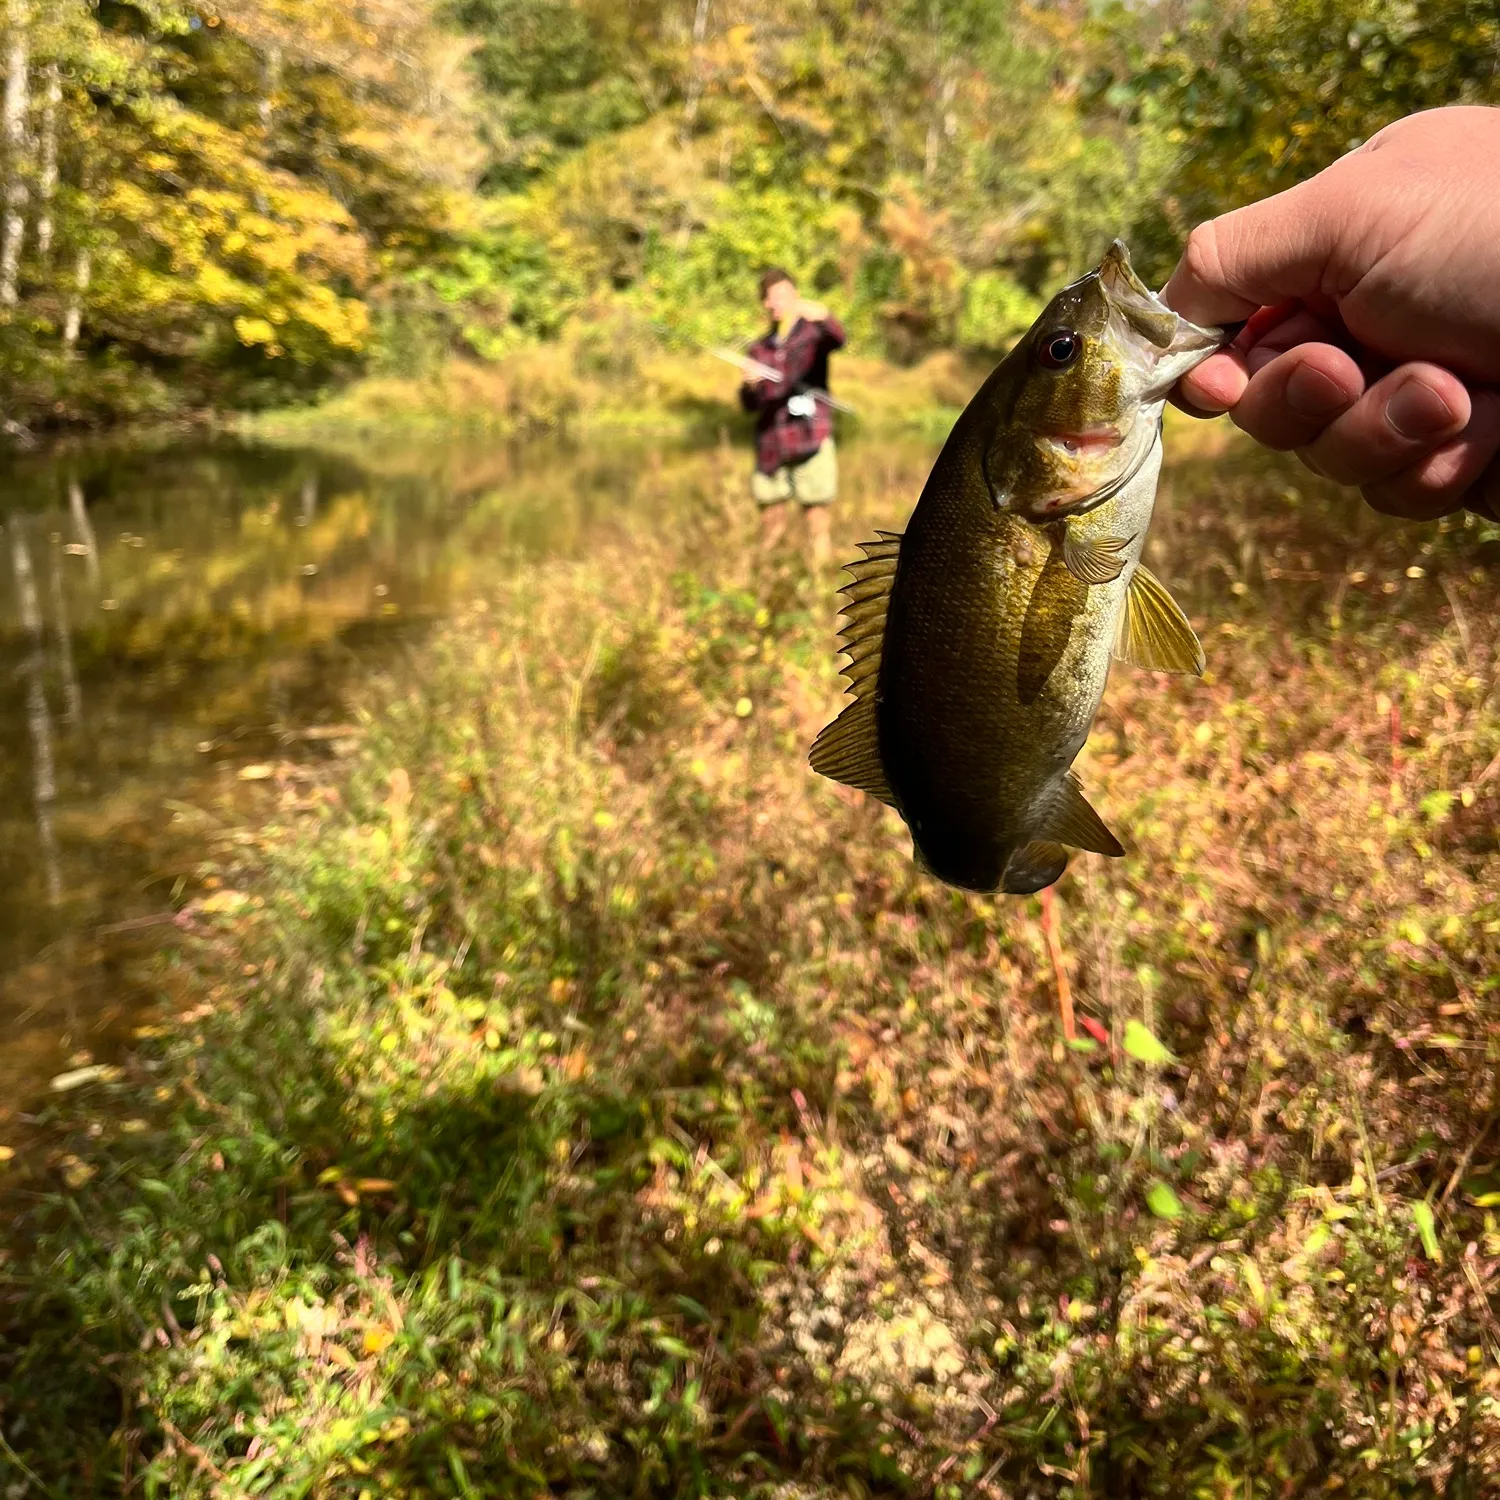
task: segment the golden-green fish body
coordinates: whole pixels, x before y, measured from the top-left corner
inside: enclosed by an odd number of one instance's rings
[[[1202,670],[1201,650],[1179,609],[1140,563],[1159,473],[1161,402],[1172,380],[1222,343],[1222,336],[1184,324],[1138,284],[1118,243],[1099,270],[1063,291],[972,400],[943,447],[903,536],[882,535],[851,568],[842,641],[855,700],[820,736],[812,751],[813,768],[882,798],[902,813],[924,866],[951,884],[981,891],[1031,892],[1053,882],[1065,868],[1069,846],[1118,856],[1123,850],[1084,798],[1070,769],[1098,711],[1113,657],[1168,670]],[[1060,350],[1064,333],[1078,344],[1066,362],[1038,360],[1037,349]]]

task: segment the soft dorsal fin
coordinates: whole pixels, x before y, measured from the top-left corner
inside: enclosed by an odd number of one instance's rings
[[[1143,669],[1201,675],[1206,664],[1202,647],[1180,607],[1161,583],[1143,565],[1136,568],[1128,588],[1117,631],[1114,654],[1117,659]]]
[[[842,671],[855,700],[818,735],[809,755],[814,771],[863,791],[890,805],[895,805],[880,758],[875,711],[875,692],[881,661],[886,615],[900,551],[901,534],[881,531],[875,541],[860,543],[864,558],[846,568],[854,580],[839,591],[845,596],[839,649],[849,659]]]
[[[1079,533],[1078,528],[1065,522],[1063,540],[1064,562],[1070,572],[1082,582],[1093,586],[1114,582],[1127,564],[1122,554],[1135,537],[1110,536],[1086,538]]]
[[[1114,857],[1123,855],[1124,849],[1083,795],[1077,777],[1069,770],[1058,783],[1051,804],[1036,831],[1038,841],[1055,843]]]

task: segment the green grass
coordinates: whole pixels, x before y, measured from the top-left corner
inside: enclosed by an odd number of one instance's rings
[[[1058,890],[1063,961],[1077,1004],[1110,1041],[1066,1048],[1039,904],[959,895],[918,875],[895,815],[806,771],[806,744],[838,704],[830,591],[793,561],[758,564],[736,487],[740,455],[693,454],[664,467],[662,520],[613,533],[583,560],[522,566],[368,695],[359,758],[334,770],[284,766],[267,826],[214,856],[162,969],[163,1010],[113,1078],[48,1106],[54,1149],[11,1164],[32,1204],[0,1286],[0,1421],[23,1494],[223,1496],[1101,1496],[1486,1495],[1500,1485],[1497,1014],[1500,932],[1493,537],[1473,525],[1401,531],[1273,464],[1190,452],[1182,439],[1152,546],[1208,646],[1204,682],[1118,673],[1081,768],[1092,798],[1131,850],[1119,863],[1080,857]],[[850,447],[843,545],[905,514],[918,476]]]

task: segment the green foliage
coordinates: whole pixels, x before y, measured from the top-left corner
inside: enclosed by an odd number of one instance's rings
[[[1009,276],[996,272],[980,272],[972,278],[966,288],[958,328],[958,340],[963,347],[1004,354],[1039,315],[1043,304],[1040,298],[1025,291]]]
[[[551,293],[529,282],[527,300],[548,299],[563,320],[624,300],[665,333],[717,338],[745,335],[757,325],[753,276],[766,262],[784,263],[846,318],[861,349],[906,360],[949,346],[992,357],[1006,349],[1061,278],[1080,273],[1116,233],[1127,237],[1147,275],[1164,278],[1195,220],[1304,178],[1399,114],[1447,101],[1496,97],[1490,66],[1496,23],[1491,8],[1464,0],[1414,8],[1394,0],[1302,0],[1290,6],[1258,2],[1225,14],[1187,5],[1169,13],[1115,5],[1088,14],[953,2],[872,7],[821,0],[793,13],[752,0],[728,14],[709,6],[701,38],[690,32],[694,6],[636,5],[606,10],[589,0],[471,0],[455,12],[479,39],[480,80],[505,129],[490,132],[488,182],[520,193],[507,206],[547,250]],[[548,332],[558,323],[517,314],[513,327]],[[469,345],[500,353],[512,333],[500,339]]]
[[[474,239],[448,283],[458,302],[482,306],[459,335],[469,351],[495,358],[524,338],[553,336],[562,322],[625,304],[670,340],[742,338],[758,325],[754,276],[767,263],[785,264],[809,293],[829,299],[863,350],[909,360],[948,346],[991,355],[1009,345],[1059,275],[1077,273],[1129,216],[1131,196],[1157,159],[1106,116],[1094,118],[1055,79],[1078,65],[1048,30],[1005,9],[968,0],[876,7],[824,0],[795,13],[756,2],[728,14],[708,6],[695,41],[692,6],[600,6],[586,0],[464,0],[451,12],[477,39],[476,62],[488,109],[486,186],[509,192],[498,204],[501,238]],[[518,230],[546,256],[526,264],[515,304],[487,290],[513,274],[504,260]]]
[[[1155,254],[1146,262],[1162,273],[1169,268],[1182,236],[1196,221],[1286,188],[1314,174],[1392,121],[1415,111],[1449,104],[1500,102],[1500,84],[1490,63],[1500,39],[1500,18],[1491,4],[1465,0],[1413,5],[1400,0],[1253,0],[1228,12],[1191,8],[1179,24],[1153,37],[1142,32],[1137,16],[1121,6],[1100,29],[1113,56],[1091,80],[1094,96],[1120,110],[1136,130],[1163,131],[1176,159],[1158,181],[1158,202],[1141,205],[1136,221]]]
[[[457,25],[477,40],[474,55],[478,82],[494,101],[494,112],[482,128],[489,155],[480,181],[491,190],[517,189],[554,168],[565,155],[593,140],[643,122],[651,112],[652,89],[642,78],[644,37],[650,35],[653,12],[659,17],[666,8],[635,3],[601,4],[594,0],[452,0],[450,13]]]
[[[356,13],[303,0],[228,0],[210,15],[181,0],[92,10],[69,1],[30,20],[30,142],[18,167],[34,209],[43,187],[37,136],[50,131],[59,160],[49,253],[36,254],[33,211],[17,310],[0,319],[0,349],[16,413],[80,417],[183,400],[240,406],[302,397],[358,372],[422,374],[454,356],[497,363],[584,326],[630,319],[666,347],[746,337],[760,325],[754,277],[767,262],[781,263],[847,322],[855,350],[909,364],[946,348],[991,360],[1008,347],[1046,296],[1122,234],[1148,277],[1163,278],[1195,220],[1303,179],[1401,113],[1443,102],[1498,97],[1489,60],[1500,23],[1476,0],[1413,7],[1398,0],[1259,0],[1226,14],[1193,7],[1024,8],[957,0],[875,6],[831,0],[796,7],[746,0],[733,9],[692,0],[378,0]],[[65,84],[54,124],[43,126],[37,96],[53,63]],[[75,303],[83,321],[77,360],[62,333]],[[134,369],[142,392],[128,397],[109,372]]]
[[[466,149],[462,135],[435,158],[432,143],[462,111],[462,100],[441,92],[455,44],[436,32],[421,0],[379,0],[354,14],[301,0],[230,0],[212,13],[180,0],[93,9],[68,0],[57,7],[11,9],[25,53],[10,53],[12,71],[31,91],[22,149],[5,164],[11,181],[25,191],[17,305],[0,316],[0,340],[15,347],[7,412],[85,417],[99,404],[128,414],[139,403],[113,390],[112,370],[134,371],[148,393],[160,375],[180,403],[246,405],[314,387],[354,368],[370,342],[370,302],[380,284],[450,233]],[[399,35],[402,61],[387,55]]]

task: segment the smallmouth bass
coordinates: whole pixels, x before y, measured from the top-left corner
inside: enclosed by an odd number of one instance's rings
[[[1116,240],[1098,268],[1063,289],[981,387],[953,427],[903,534],[880,532],[849,570],[840,643],[854,700],[818,737],[809,756],[813,769],[895,806],[909,827],[919,863],[948,884],[983,892],[1029,894],[1052,884],[1066,869],[1069,847],[1118,857],[1125,851],[1084,797],[1072,769],[1102,700],[1112,657],[1149,670],[1202,673],[1203,652],[1181,609],[1140,561],[1157,491],[1164,398],[1179,378],[1228,341],[1234,330],[1198,328],[1167,308],[1134,274],[1125,245]]]

